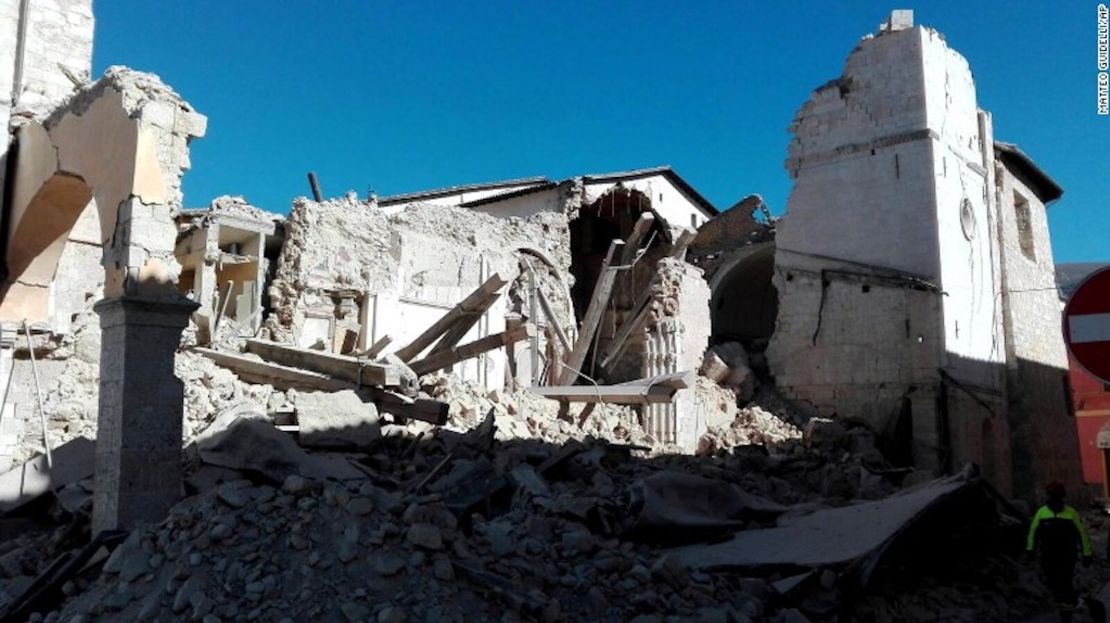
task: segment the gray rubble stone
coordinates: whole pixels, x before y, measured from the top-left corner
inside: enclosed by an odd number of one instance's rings
[[[420,547],[431,550],[440,550],[443,546],[442,536],[439,528],[433,524],[427,523],[416,523],[409,528],[406,534],[406,541],[411,544]]]
[[[381,438],[379,415],[375,404],[363,402],[353,390],[334,392],[297,392],[295,401],[300,443],[307,447],[355,448],[368,446]]]

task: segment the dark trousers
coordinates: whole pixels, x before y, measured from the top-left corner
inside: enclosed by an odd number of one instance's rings
[[[1076,607],[1077,595],[1074,586],[1074,571],[1076,561],[1074,557],[1046,556],[1041,559],[1041,564],[1046,584],[1053,596],[1061,612],[1070,612]]]

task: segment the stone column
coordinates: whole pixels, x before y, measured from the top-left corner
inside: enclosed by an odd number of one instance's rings
[[[93,534],[105,529],[129,528],[140,522],[160,520],[180,497],[182,484],[181,463],[183,400],[183,383],[174,375],[174,360],[181,333],[198,304],[185,299],[167,300],[122,296],[102,300],[93,307],[100,316],[102,335],[98,431],[92,528]]]

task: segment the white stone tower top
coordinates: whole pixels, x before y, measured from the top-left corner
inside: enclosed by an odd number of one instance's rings
[[[898,10],[893,10],[888,20],[879,25],[878,30],[879,34],[890,32],[894,32],[909,29],[914,27],[913,10],[909,9],[902,9]]]

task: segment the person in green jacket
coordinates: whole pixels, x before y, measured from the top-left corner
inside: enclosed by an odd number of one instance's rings
[[[1062,622],[1070,621],[1077,602],[1077,596],[1074,586],[1074,571],[1078,556],[1081,552],[1085,563],[1092,558],[1092,548],[1085,525],[1076,510],[1065,502],[1066,491],[1062,483],[1054,481],[1046,487],[1047,501],[1034,515],[1027,538],[1026,549],[1029,554],[1038,553],[1046,584],[1056,600]]]

